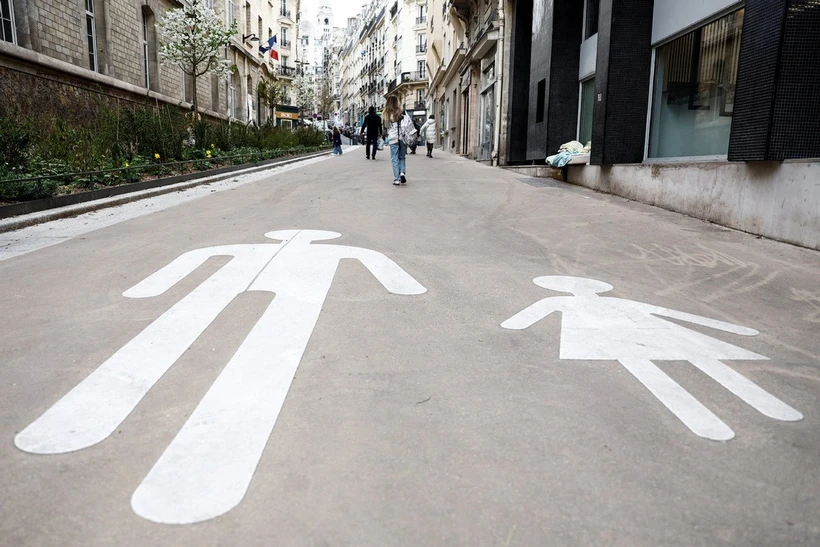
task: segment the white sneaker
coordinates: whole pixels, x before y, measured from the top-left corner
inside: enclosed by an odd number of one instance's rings
[[[393,183],[393,185],[397,185],[396,186],[400,185],[400,181],[398,180],[394,180]]]
[[[407,181],[405,174],[406,173],[400,173],[400,180],[401,184],[405,184]]]

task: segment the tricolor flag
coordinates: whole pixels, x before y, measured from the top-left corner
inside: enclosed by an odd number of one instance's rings
[[[259,46],[260,53],[264,55],[266,52],[270,51],[270,55],[272,60],[278,61],[279,57],[278,52],[276,46],[276,35],[273,35],[266,43]]]

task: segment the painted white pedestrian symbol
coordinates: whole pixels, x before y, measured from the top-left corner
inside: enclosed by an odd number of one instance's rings
[[[597,296],[614,288],[610,285],[597,280],[565,276],[545,276],[533,279],[536,285],[555,291],[570,293],[575,296],[553,297],[542,299],[503,322],[501,326],[508,329],[525,329],[554,312],[562,312],[562,320],[559,359],[594,360],[617,360],[646,387],[695,434],[713,440],[727,440],[734,437],[734,432],[721,420],[655,365],[652,361],[669,360],[688,361],[762,414],[778,420],[793,421],[802,420],[802,414],[724,364],[721,360],[764,360],[768,358],[659,318],[666,317],[746,336],[758,335],[757,330],[630,300]]]
[[[310,243],[340,237],[339,233],[310,230],[284,230],[264,234],[282,243],[234,245],[198,249],[184,254],[124,293],[125,297],[142,298],[161,295],[211,257],[228,254],[233,259],[135,337],[15,438],[15,445],[27,452],[42,454],[66,453],[88,447],[107,438],[139,403],[141,399],[230,302],[243,291],[270,291],[277,295],[132,497],[132,507],[138,515],[156,522],[181,524],[203,521],[225,513],[237,505],[244,496],[282,406],[333,279],[340,259],[357,258],[392,294],[419,295],[427,290],[385,255],[365,248]]]

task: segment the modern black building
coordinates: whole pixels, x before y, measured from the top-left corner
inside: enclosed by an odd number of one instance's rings
[[[754,229],[742,218],[745,210],[766,208],[751,201],[766,201],[789,191],[785,202],[818,204],[820,188],[810,181],[820,176],[820,141],[820,0],[583,0],[514,0],[511,4],[508,121],[506,160],[507,165],[541,164],[565,142],[576,140],[592,144],[587,166],[570,167],[569,180],[745,229],[811,246],[820,246],[820,227],[816,211],[800,209],[798,225],[811,226],[815,234],[772,233],[768,228]],[[739,205],[729,196],[725,207],[706,207],[694,194],[714,193],[738,195]],[[662,179],[673,165],[677,174],[666,182],[644,180],[640,167],[651,167]],[[782,223],[777,210],[757,222],[758,226]],[[701,173],[708,167],[716,176],[712,188]]]

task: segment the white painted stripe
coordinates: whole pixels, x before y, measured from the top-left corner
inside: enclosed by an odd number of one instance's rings
[[[321,303],[299,301],[278,295],[207,393],[189,419],[135,492],[131,501],[133,510],[140,516],[158,523],[185,524],[203,521],[223,514],[235,507],[243,499],[275,424],[321,309]]]
[[[674,414],[696,435],[713,440],[728,440],[734,438],[734,432],[721,420],[684,389],[649,360],[633,359],[622,359],[618,361],[645,386]]]
[[[803,419],[803,415],[793,408],[755,384],[725,364],[716,360],[692,359],[691,363],[755,409],[767,416],[774,419],[786,421],[798,421]]]
[[[148,391],[250,281],[247,272],[256,273],[270,259],[264,256],[235,258],[167,311],[124,346],[30,425],[15,437],[15,446],[27,452],[45,454],[65,453],[82,449],[100,442],[110,435],[132,411]],[[198,256],[187,253],[132,289],[132,296],[148,296],[157,291],[156,280],[163,277],[163,272],[172,272],[179,278],[178,261],[193,269],[201,263]],[[140,286],[148,289],[141,294]],[[279,245],[268,245],[277,250]]]

